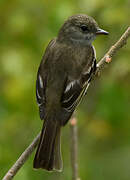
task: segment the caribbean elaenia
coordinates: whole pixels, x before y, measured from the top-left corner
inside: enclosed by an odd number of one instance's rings
[[[50,42],[45,52],[38,70],[36,85],[36,94],[38,106],[39,106],[40,118],[44,120],[41,136],[37,151],[35,156],[34,163],[34,168],[41,168],[45,169],[49,171],[53,170],[62,171],[62,163],[60,145],[60,132],[62,127],[67,123],[75,109],[85,94],[90,83],[92,75],[95,73],[96,67],[96,60],[94,47],[92,46],[92,42],[96,37],[98,35],[102,34],[106,35],[109,33],[97,27],[99,26],[94,19],[84,14],[79,14],[71,17],[65,22],[59,31],[58,36],[52,40]]]

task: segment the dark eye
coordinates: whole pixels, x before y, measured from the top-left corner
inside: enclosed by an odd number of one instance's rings
[[[85,25],[83,25],[80,27],[83,32],[84,32],[88,31],[88,27]]]

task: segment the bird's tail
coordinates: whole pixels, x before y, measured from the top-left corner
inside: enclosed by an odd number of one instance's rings
[[[50,171],[54,170],[61,171],[62,169],[62,162],[60,148],[60,131],[61,127],[57,120],[54,120],[54,116],[53,118],[47,118],[44,123],[43,126],[42,130],[39,144],[37,150],[34,160],[34,162],[33,167],[37,169],[40,168],[46,169],[46,170]]]

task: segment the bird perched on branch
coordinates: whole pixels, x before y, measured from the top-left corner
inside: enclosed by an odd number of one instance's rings
[[[108,33],[100,28],[94,19],[84,14],[79,14],[70,17],[65,22],[61,28],[56,39],[51,40],[47,48],[43,57],[37,74],[36,89],[36,94],[38,106],[39,106],[40,118],[44,120],[43,126],[41,134],[40,140],[36,154],[34,160],[34,168],[41,168],[45,169],[49,171],[55,170],[60,171],[62,170],[62,163],[60,147],[60,133],[62,126],[66,125],[68,121],[73,113],[76,107],[80,102],[83,97],[86,93],[88,87],[91,81],[91,79],[96,69],[96,57],[94,47],[91,45],[96,36],[102,34],[107,35]]]

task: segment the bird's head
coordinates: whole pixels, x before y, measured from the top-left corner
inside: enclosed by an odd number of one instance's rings
[[[102,34],[107,35],[108,33],[108,32],[103,30],[102,28],[101,30],[95,20],[87,15],[83,14],[79,14],[77,15],[71,16],[63,25],[60,30],[58,35],[58,39],[61,41],[66,41],[77,44],[77,43],[83,45],[90,45],[94,39],[95,39],[97,35],[101,35]]]

